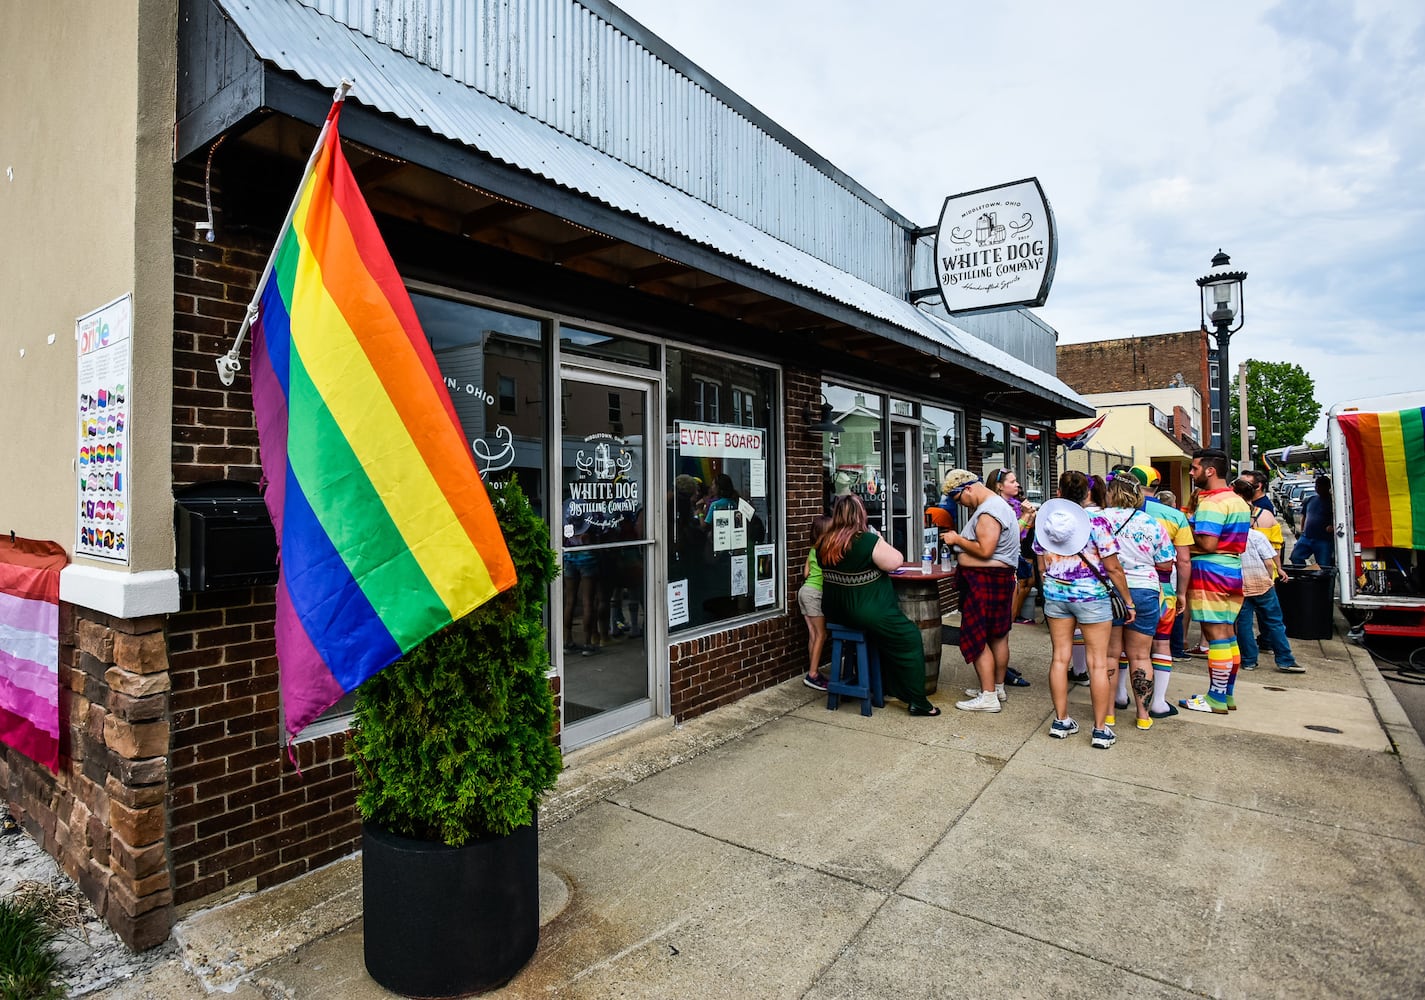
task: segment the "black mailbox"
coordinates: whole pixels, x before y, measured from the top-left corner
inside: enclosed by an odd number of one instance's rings
[[[175,521],[177,540],[177,566],[181,587],[189,592],[274,584],[278,577],[275,533],[264,502],[255,483],[220,481],[193,485],[182,490],[176,496]]]

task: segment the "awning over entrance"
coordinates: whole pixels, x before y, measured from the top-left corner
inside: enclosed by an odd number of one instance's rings
[[[294,0],[194,0],[185,4],[176,153],[181,159],[262,107],[314,123],[326,113],[322,94],[312,83],[329,92],[344,78],[356,80],[349,99],[407,124],[399,134],[348,114],[342,121],[346,137],[460,178],[459,149],[479,154],[464,169],[481,168],[478,183],[493,192],[490,161],[510,169],[496,174],[509,182],[497,194],[587,227],[593,235],[642,247],[669,261],[712,274],[726,283],[784,301],[905,350],[921,369],[938,361],[978,377],[976,381],[1022,397],[1028,413],[1049,418],[1093,414],[1067,384],[904,300],[447,76]]]

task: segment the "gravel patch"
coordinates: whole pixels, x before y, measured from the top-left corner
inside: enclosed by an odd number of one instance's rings
[[[60,931],[54,945],[62,963],[65,986],[70,997],[82,997],[146,973],[178,953],[172,940],[142,953],[133,953],[101,920],[88,900],[58,866],[23,830],[0,831],[0,897],[38,900]]]

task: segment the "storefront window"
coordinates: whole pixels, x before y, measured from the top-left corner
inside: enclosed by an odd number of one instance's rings
[[[921,460],[923,473],[922,480],[924,505],[928,507],[939,501],[945,476],[951,469],[964,467],[964,451],[962,439],[962,415],[955,411],[927,405],[922,408],[921,430],[922,434]]]
[[[1018,474],[1022,487],[1021,498],[1038,504],[1047,498],[1045,486],[1046,467],[1045,458],[1046,437],[1049,432],[1039,427],[1027,427],[1025,431],[1025,458],[1023,471]]]
[[[656,367],[657,346],[650,342],[612,333],[588,330],[564,324],[560,328],[560,349],[563,354],[621,363],[646,368]]]
[[[869,391],[824,381],[821,391],[832,407],[832,419],[843,426],[842,433],[825,435],[823,439],[823,487],[824,507],[828,514],[837,496],[853,492],[863,501],[871,523],[884,532],[886,470],[885,457],[882,449],[885,397]]]
[[[545,516],[547,478],[545,472],[546,413],[544,324],[540,320],[455,300],[414,293],[411,297],[485,483],[493,487],[517,477],[536,510]]]
[[[987,417],[982,417],[980,428],[980,475],[984,479],[997,469],[1010,467],[1008,450],[1009,432],[1007,423]]]
[[[782,517],[773,414],[780,390],[776,371],[725,358],[671,347],[667,349],[668,545],[669,628],[675,633],[776,607],[782,589],[777,576],[786,559],[776,546]],[[723,400],[730,402],[728,413],[720,408]]]

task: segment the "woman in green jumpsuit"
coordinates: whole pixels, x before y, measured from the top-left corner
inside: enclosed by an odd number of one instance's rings
[[[863,631],[879,652],[884,693],[907,703],[910,715],[935,716],[941,712],[925,695],[925,660],[920,630],[900,610],[888,572],[904,563],[901,553],[870,529],[863,504],[854,494],[839,496],[833,508],[831,525],[817,545],[817,557],[823,571],[823,607],[827,622]]]

